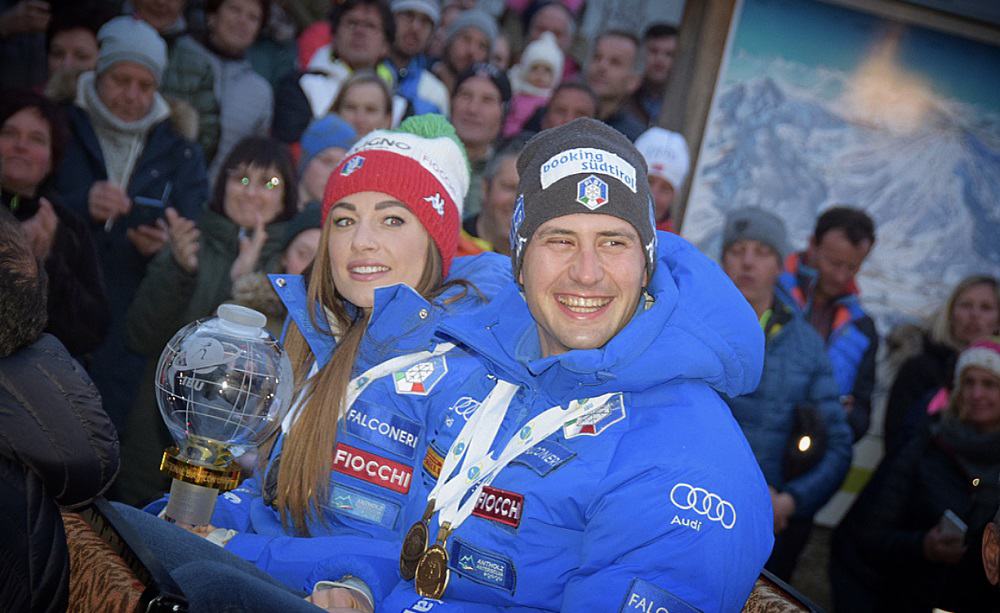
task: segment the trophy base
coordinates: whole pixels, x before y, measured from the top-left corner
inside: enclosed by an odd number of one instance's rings
[[[219,491],[215,489],[185,482],[174,478],[171,485],[170,496],[164,514],[166,518],[174,522],[199,526],[209,524]]]

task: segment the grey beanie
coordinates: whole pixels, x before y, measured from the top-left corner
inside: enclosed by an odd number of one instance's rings
[[[776,251],[782,263],[789,250],[786,229],[782,220],[772,213],[756,207],[747,207],[730,211],[726,216],[726,221],[723,234],[722,255],[733,244],[741,240],[754,240],[766,244]]]
[[[488,40],[491,51],[495,41],[499,34],[499,29],[495,18],[481,9],[469,9],[460,13],[448,27],[446,33],[446,47],[450,45],[456,36],[463,30],[469,27],[473,27],[479,30],[485,34]]]
[[[615,216],[630,223],[638,233],[643,245],[649,276],[654,272],[656,258],[656,236],[653,203],[649,190],[645,160],[631,142],[621,133],[601,122],[590,118],[580,118],[559,127],[543,131],[529,141],[518,158],[519,190],[511,225],[511,255],[515,280],[519,275],[524,249],[539,226],[551,219],[578,213],[593,213]]]
[[[123,61],[130,61],[144,66],[152,72],[158,85],[161,81],[162,74],[167,64],[167,46],[156,30],[146,23],[131,16],[120,16],[109,21],[99,29],[97,37],[100,48],[96,69],[96,73],[100,75],[116,63]]]
[[[440,8],[438,0],[393,0],[391,6],[391,10],[393,14],[405,11],[412,11],[427,16],[436,28],[440,20]]]

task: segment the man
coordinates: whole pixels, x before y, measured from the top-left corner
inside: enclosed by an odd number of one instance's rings
[[[395,36],[390,51],[388,63],[395,73],[397,94],[410,103],[414,114],[437,113],[448,116],[449,110],[449,92],[442,82],[429,70],[430,62],[426,54],[432,34],[440,19],[440,11],[437,0],[395,0],[392,4],[392,11],[395,22]]]
[[[51,611],[66,610],[70,569],[59,506],[83,506],[106,489],[118,470],[118,443],[113,426],[101,407],[101,399],[87,375],[55,337],[41,333],[46,325],[47,280],[44,267],[36,260],[16,218],[4,207],[0,207],[0,336],[0,454],[0,512],[6,523],[0,534],[0,575],[7,578],[0,587],[0,608],[6,611]]]
[[[730,212],[727,216],[723,238],[722,267],[756,312],[765,336],[765,370],[758,388],[751,394],[727,398],[727,402],[746,436],[769,485],[774,513],[775,546],[766,567],[784,581],[790,580],[798,558],[808,539],[814,514],[836,491],[850,466],[852,436],[839,402],[839,392],[822,340],[799,313],[775,297],[776,284],[783,270],[783,256],[787,250],[785,227],[779,217],[760,209],[746,208]],[[796,432],[796,423],[802,414],[817,417],[816,430]]]
[[[632,97],[630,108],[638,117],[648,125],[656,124],[663,105],[663,100],[667,82],[671,72],[677,47],[678,32],[675,27],[665,24],[653,24],[646,31],[642,40],[642,52],[644,56],[644,72],[641,84]]]
[[[313,56],[304,71],[289,73],[275,89],[276,106],[271,134],[280,141],[291,144],[297,142],[311,121],[328,113],[343,83],[353,72],[363,69],[375,70],[387,83],[393,80],[392,70],[382,61],[389,53],[389,46],[394,39],[395,23],[386,0],[347,0],[335,4],[330,16],[333,42],[320,48]]]
[[[597,117],[598,101],[593,91],[583,82],[573,80],[560,83],[554,91],[547,105],[538,110],[525,124],[522,136],[529,137],[540,131],[560,126],[580,117],[593,118]]]
[[[454,94],[459,76],[475,64],[488,62],[495,41],[500,33],[495,18],[480,9],[470,9],[462,12],[447,28],[444,49],[440,60],[432,66],[432,71],[445,85]]]
[[[517,158],[525,143],[524,139],[517,137],[510,142],[487,163],[483,175],[483,198],[481,211],[476,215],[465,220],[459,245],[460,255],[468,255],[485,251],[492,251],[509,256],[509,242],[510,226],[518,188]]]
[[[409,581],[398,584],[379,610],[456,611],[475,607],[581,611],[740,610],[771,548],[773,523],[766,486],[750,450],[717,390],[736,396],[754,389],[762,363],[762,335],[749,308],[717,268],[681,239],[664,234],[658,250],[642,157],[620,133],[594,120],[582,119],[535,136],[518,157],[519,195],[511,231],[513,283],[482,311],[445,322],[439,332],[463,348],[415,368],[422,386],[417,397],[409,384],[388,395],[396,408],[426,420],[426,456],[414,479],[403,522],[420,521],[428,491],[434,501],[423,514],[430,537],[424,544],[416,526],[404,545],[401,570],[408,573],[414,558],[417,595]],[[380,580],[358,563],[351,575],[371,585]],[[332,578],[346,566],[342,560],[326,569]],[[401,372],[380,381],[408,381]]]
[[[472,172],[470,187],[465,203],[464,215],[466,219],[477,214],[480,210],[483,197],[482,177],[487,164],[493,153],[493,146],[500,134],[507,105],[511,95],[510,84],[503,72],[489,64],[481,63],[472,66],[459,76],[452,99],[452,115],[451,120],[456,132],[466,149]]]
[[[557,1],[538,2],[533,13],[526,12],[527,22],[527,40],[525,44],[539,39],[544,32],[552,32],[564,57],[563,70],[561,80],[565,81],[575,76],[579,71],[579,65],[570,53],[576,31],[575,17],[566,5]]]
[[[211,63],[201,50],[197,49],[188,33],[187,23],[183,15],[187,0],[135,0],[132,4],[134,8],[133,16],[151,25],[167,44],[168,62],[163,74],[160,86],[161,93],[184,101],[191,105],[197,113],[198,132],[197,139],[206,161],[210,161],[215,155],[221,132],[221,109],[220,102],[216,95],[217,83]]]
[[[642,57],[639,51],[639,42],[634,36],[626,32],[612,30],[601,34],[595,43],[593,53],[586,69],[586,80],[599,99],[598,118],[622,133],[634,142],[645,128],[645,123],[626,108],[629,97],[639,88],[642,72]]]
[[[636,146],[649,166],[649,180],[651,193],[653,197],[657,229],[662,231],[677,232],[672,220],[675,199],[678,192],[682,189],[690,167],[690,160],[686,141],[683,135],[658,127],[652,127],[645,131],[636,141]]]
[[[874,221],[861,210],[839,205],[820,215],[806,251],[788,257],[780,284],[824,340],[840,390],[841,400],[856,442],[866,433],[870,422],[871,396],[875,379],[875,359],[878,343],[878,335],[873,321],[861,307],[855,277],[875,243]]]

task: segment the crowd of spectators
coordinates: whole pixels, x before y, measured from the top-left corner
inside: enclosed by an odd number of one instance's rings
[[[692,159],[684,136],[658,126],[677,47],[678,31],[671,23],[635,24],[601,2],[560,1],[356,0],[297,2],[258,0],[132,0],[128,2],[22,0],[0,4],[0,193],[7,225],[19,224],[23,242],[48,280],[32,290],[45,314],[28,339],[0,355],[0,374],[23,366],[2,359],[18,350],[48,352],[54,336],[90,375],[121,443],[122,467],[109,495],[130,504],[148,503],[166,488],[158,472],[159,452],[170,441],[155,409],[152,384],[156,358],[174,331],[230,300],[264,312],[277,335],[286,313],[266,280],[266,273],[302,274],[320,250],[320,207],[334,168],[372,132],[396,127],[408,117],[436,113],[448,118],[466,156],[471,181],[461,212],[458,256],[492,251],[509,256],[520,152],[532,136],[582,117],[598,119],[627,137],[645,158],[656,228],[673,233]],[[985,273],[964,279],[918,334],[892,377],[884,427],[886,459],[835,534],[832,573],[838,610],[973,610],[992,595],[978,557],[980,538],[991,539],[995,583],[997,530],[989,524],[1000,500],[1000,284]],[[782,220],[763,209],[742,209],[727,217],[719,261],[759,317],[765,338],[765,372],[756,393],[725,399],[756,455],[771,492],[776,541],[768,569],[789,580],[811,532],[814,514],[838,491],[851,463],[852,445],[871,430],[879,334],[862,305],[854,279],[876,245],[877,224],[856,206],[835,206],[821,215],[804,251],[794,254]],[[578,34],[590,3],[609,16],[593,41]],[[59,353],[60,370],[51,377],[91,389]],[[90,491],[55,498],[61,505],[86,500],[108,484],[91,476]],[[942,522],[946,511],[963,519],[969,530],[956,537]],[[16,393],[1,379],[0,401]]]

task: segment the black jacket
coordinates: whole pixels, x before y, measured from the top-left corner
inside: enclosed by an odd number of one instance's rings
[[[102,409],[100,396],[87,375],[55,337],[45,334],[33,344],[0,361],[0,520],[5,528],[0,531],[0,611],[65,611],[68,592],[69,564],[59,506],[75,507],[87,504],[110,485],[118,470],[118,443],[114,428]]]
[[[888,399],[884,425],[884,433],[886,453],[892,453],[902,447],[924,420],[926,416],[926,402],[928,395],[942,387],[951,387],[954,367],[957,359],[957,351],[947,346],[936,343],[925,336],[921,352],[905,361],[901,366],[892,384]]]

